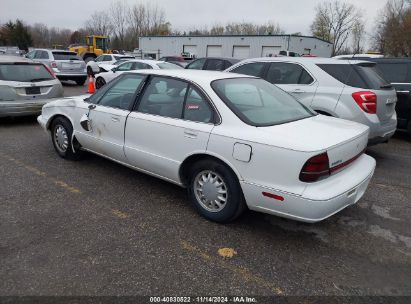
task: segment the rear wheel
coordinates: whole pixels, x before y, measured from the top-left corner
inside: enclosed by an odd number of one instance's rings
[[[55,149],[59,156],[66,159],[75,160],[79,159],[82,155],[82,151],[79,150],[79,147],[75,147],[78,149],[73,149],[72,143],[72,139],[73,129],[71,124],[69,120],[65,118],[61,117],[56,117],[58,118],[54,119],[51,125],[51,134],[53,145]]]
[[[105,85],[106,83],[104,79],[105,78],[99,77],[96,80],[96,89],[99,89]]]
[[[193,165],[190,171],[190,184],[188,188],[190,199],[196,209],[201,215],[210,220],[221,223],[226,223],[232,221],[242,214],[246,207],[245,200],[240,185],[236,176],[228,167],[221,163],[213,160],[203,160]]]

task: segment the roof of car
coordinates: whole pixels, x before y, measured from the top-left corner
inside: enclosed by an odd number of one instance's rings
[[[21,62],[29,62],[27,63],[33,62],[33,61],[24,57],[14,56],[4,55],[0,55],[0,63],[4,63]]]
[[[330,58],[316,57],[262,57],[260,58],[256,58],[246,59],[242,61],[241,62],[241,63],[252,62],[259,62],[274,61],[293,62],[300,63],[305,64],[303,63],[325,64],[352,64],[364,62],[366,61],[362,60],[342,60]]]
[[[215,71],[195,70],[178,69],[176,70],[134,70],[127,73],[146,74],[150,74],[162,76],[168,76],[180,78],[192,81],[198,83],[202,83],[207,82],[209,83],[215,80],[221,79],[232,78],[254,78],[256,77],[244,75],[232,73]]]
[[[195,60],[202,59],[212,59],[225,60],[230,62],[233,63],[233,64],[241,61],[240,59],[229,57],[198,57],[200,58],[196,58]]]

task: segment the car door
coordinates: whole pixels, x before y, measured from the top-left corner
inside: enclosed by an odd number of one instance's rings
[[[167,77],[154,76],[149,81],[139,101],[138,106],[128,117],[125,133],[125,153],[130,164],[145,171],[178,183],[179,179],[178,171],[181,164],[186,157],[196,152],[200,153],[206,151],[210,133],[214,126],[215,112],[198,88],[188,82]]]
[[[297,63],[275,62],[270,62],[263,77],[265,80],[278,86],[295,97],[305,105],[310,107],[317,89],[318,84],[313,77],[304,67]]]
[[[123,148],[124,146],[124,131],[126,120],[136,96],[136,93],[145,79],[145,75],[130,74],[119,76],[103,93],[97,92],[97,100],[91,99],[96,103],[90,103],[86,106],[92,106],[88,114],[91,126],[91,131],[86,131],[80,127],[76,136],[80,143],[83,147],[97,153],[122,162],[126,161]]]

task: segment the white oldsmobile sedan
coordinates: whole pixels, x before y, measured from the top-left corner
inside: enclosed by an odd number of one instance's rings
[[[66,98],[46,104],[37,122],[50,134],[56,152],[62,157],[68,159],[78,159],[84,151],[89,151],[140,171],[188,188],[189,197],[197,211],[206,218],[218,222],[234,221],[246,208],[310,223],[320,221],[357,202],[365,192],[375,168],[375,160],[364,153],[368,138],[368,127],[357,123],[316,114],[301,104],[296,99],[275,86],[261,79],[249,76],[218,72],[177,70],[144,70],[121,75],[93,95]]]

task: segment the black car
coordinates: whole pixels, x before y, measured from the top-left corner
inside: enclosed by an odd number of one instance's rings
[[[405,58],[369,58],[365,60],[377,62],[377,67],[380,71],[383,77],[393,85],[397,92],[398,101],[397,102],[396,108],[398,123],[397,129],[406,129],[411,136],[411,59]]]
[[[232,58],[231,58],[210,57],[206,58],[200,58],[193,61],[185,67],[187,69],[206,70],[223,71],[233,65],[240,61],[240,60]]]

